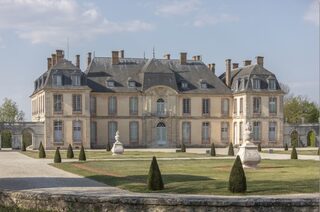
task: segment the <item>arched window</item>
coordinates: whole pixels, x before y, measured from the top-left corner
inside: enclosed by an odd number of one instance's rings
[[[165,101],[161,98],[157,100],[157,114],[164,114],[165,112]]]

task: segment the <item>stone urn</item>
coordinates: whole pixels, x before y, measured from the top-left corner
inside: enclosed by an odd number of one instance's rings
[[[119,140],[119,131],[117,131],[115,137],[116,142],[114,143],[112,148],[111,150],[114,156],[115,155],[123,154],[124,150],[123,145]]]
[[[243,165],[243,168],[256,168],[257,166],[260,162],[261,161],[261,157],[258,151],[258,149],[256,145],[255,145],[251,142],[252,134],[252,129],[249,123],[247,123],[245,128],[244,137],[245,142],[238,148],[240,148],[238,154],[240,158]]]

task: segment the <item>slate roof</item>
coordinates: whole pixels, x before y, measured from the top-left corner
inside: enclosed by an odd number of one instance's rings
[[[202,93],[225,94],[231,94],[231,90],[216,76],[214,75],[202,61],[194,61],[188,60],[186,65],[180,65],[180,60],[174,59],[169,60],[167,59],[120,58],[120,63],[112,66],[112,59],[109,57],[95,57],[85,72],[87,77],[88,86],[95,92],[142,92],[154,86],[168,86],[180,93]],[[137,86],[133,88],[128,87],[128,80],[132,80],[135,81]],[[106,81],[111,80],[115,82],[115,87],[107,87]],[[207,89],[201,89],[200,86],[200,79],[207,84]],[[187,90],[181,87],[182,82],[186,82],[188,86]]]

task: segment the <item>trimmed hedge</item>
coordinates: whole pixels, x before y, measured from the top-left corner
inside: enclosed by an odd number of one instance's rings
[[[26,151],[26,145],[24,141],[22,141],[21,151]]]
[[[81,145],[81,149],[79,155],[79,161],[86,161],[86,157],[83,145]]]
[[[318,150],[317,155],[320,155],[320,147],[318,147]]]
[[[234,156],[234,150],[232,142],[229,143],[228,156]]]
[[[246,179],[245,173],[242,165],[241,160],[239,156],[237,156],[230,173],[229,180],[229,186],[228,188],[230,192],[237,193],[242,193],[246,192],[247,188]]]
[[[293,146],[291,154],[291,159],[298,159],[297,151],[296,150],[295,146]]]
[[[54,163],[61,163],[61,157],[59,149],[61,148],[57,147],[54,158]]]
[[[181,148],[181,152],[186,152],[186,147],[184,143],[182,143]]]
[[[162,190],[164,189],[164,185],[161,174],[157,161],[155,156],[154,155],[150,166],[150,167],[148,175],[147,184],[147,188],[152,191],[155,190]]]
[[[111,151],[111,146],[109,142],[107,142],[106,151],[109,151],[107,152]]]
[[[212,156],[216,156],[215,146],[213,142],[211,145],[211,150],[210,155]]]
[[[286,151],[288,151],[288,144],[286,142],[284,149]]]
[[[46,155],[42,142],[40,142],[39,149],[39,158],[46,158]]]
[[[69,144],[67,152],[67,158],[70,159],[74,158],[74,154],[73,149],[71,145],[72,144]]]

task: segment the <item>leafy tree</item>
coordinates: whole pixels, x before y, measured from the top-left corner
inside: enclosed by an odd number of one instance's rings
[[[61,163],[61,157],[59,149],[61,148],[57,147],[54,158],[54,163]]]
[[[288,144],[286,142],[284,150],[287,151],[288,151]]]
[[[181,152],[186,152],[186,147],[184,143],[182,143],[181,148]]]
[[[232,169],[230,173],[229,180],[229,188],[228,186],[229,191],[230,191],[234,193],[242,193],[246,192],[247,188],[245,172],[244,172],[241,161],[239,156],[238,155],[233,165]]]
[[[258,143],[258,152],[261,152],[262,148],[261,147],[261,143]]]
[[[215,146],[213,142],[212,141],[211,148],[211,153],[210,151],[211,156],[216,156]]]
[[[291,159],[298,159],[297,150],[296,152],[296,148],[297,147],[293,146],[291,154]]]
[[[111,146],[109,142],[110,141],[107,142],[106,151],[110,152],[108,151],[111,151]]]
[[[86,161],[86,157],[83,145],[81,145],[81,147],[79,155],[79,161]]]
[[[69,144],[67,152],[67,158],[69,159],[74,158],[74,154],[71,144]]]
[[[1,132],[1,148],[11,148],[12,146],[12,133],[10,132],[11,131],[5,130]]]
[[[161,174],[157,161],[155,156],[154,156],[151,163],[148,175],[147,184],[148,191],[149,190],[162,190],[164,189],[164,185]]]
[[[14,122],[23,121],[25,116],[24,112],[19,110],[17,104],[17,103],[10,99],[6,98],[5,98],[3,103],[0,108],[0,122]]]
[[[228,156],[234,156],[234,150],[232,142],[229,143]]]
[[[314,132],[312,131],[310,131],[307,136],[307,146],[315,147],[316,145],[316,137]]]
[[[40,142],[39,149],[39,158],[46,158],[46,155],[45,150],[43,146],[42,142]]]

